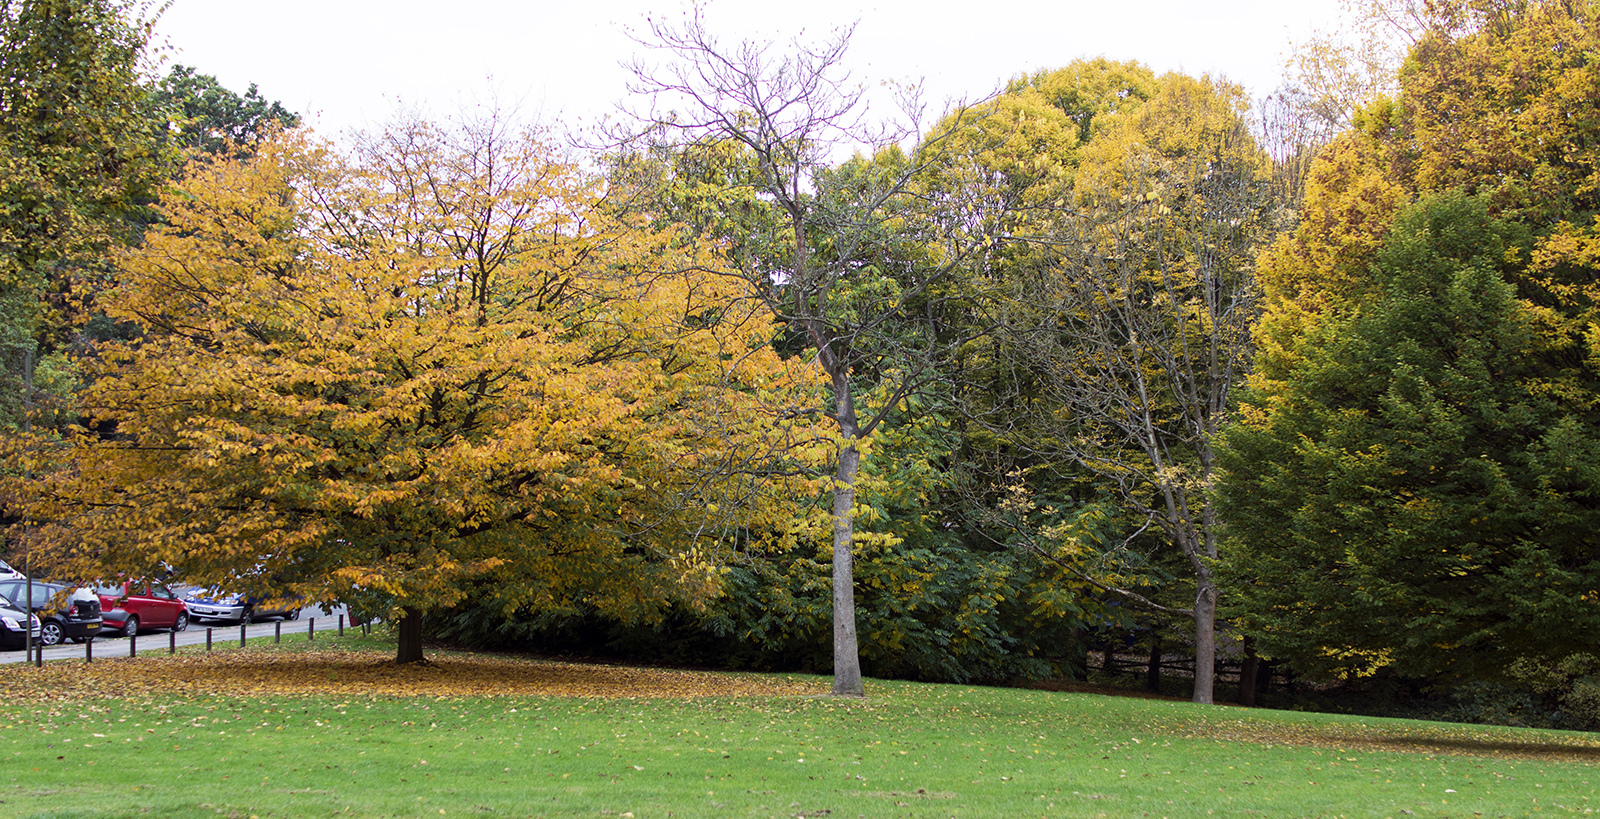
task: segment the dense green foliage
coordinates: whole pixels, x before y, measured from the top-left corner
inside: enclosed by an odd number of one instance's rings
[[[1445,193],[1425,198],[1396,218],[1368,276],[1378,295],[1358,314],[1318,326],[1262,423],[1236,426],[1229,434],[1226,520],[1239,544],[1232,595],[1248,629],[1267,638],[1267,646],[1310,673],[1363,672],[1388,664],[1411,675],[1449,672],[1458,677],[1498,676],[1512,655],[1557,657],[1586,641],[1600,624],[1590,596],[1600,570],[1590,545],[1596,525],[1597,444],[1585,421],[1539,384],[1551,361],[1533,354],[1534,320],[1507,280],[1507,269],[1526,259],[1526,234],[1517,225],[1490,218],[1482,199]]]
[[[1127,610],[1109,605],[1082,580],[1018,540],[1015,532],[967,507],[946,464],[955,445],[939,414],[910,411],[891,419],[864,465],[858,517],[856,591],[863,669],[868,675],[939,681],[1001,683],[1057,676],[1081,676],[1088,642],[1103,628],[1128,625]],[[728,560],[722,596],[700,611],[678,608],[654,623],[625,623],[599,615],[592,606],[579,605],[557,612],[506,613],[489,587],[433,620],[430,630],[441,638],[472,646],[503,649],[530,646],[549,652],[595,654],[656,662],[718,667],[816,671],[829,668],[831,611],[830,565],[815,542],[801,542],[783,548],[749,542]],[[1034,529],[1069,520],[1087,530],[1084,540],[1109,541],[1117,520],[1096,508],[1018,511]]]
[[[1227,477],[1220,488],[1233,542],[1228,555],[1232,612],[1269,652],[1316,674],[1392,671],[1437,680],[1532,678],[1525,667],[1586,667],[1594,645],[1600,557],[1594,548],[1600,432],[1600,382],[1595,331],[1595,143],[1600,136],[1592,102],[1600,70],[1588,56],[1600,41],[1593,8],[1586,4],[1531,3],[1513,7],[1444,4],[1401,73],[1399,96],[1372,104],[1314,164],[1299,227],[1262,258],[1268,308],[1260,329],[1261,353],[1238,423],[1228,434]],[[1566,686],[1585,675],[1569,671]]]
[[[66,355],[107,274],[105,253],[141,232],[142,210],[166,172],[163,144],[165,125],[139,74],[150,28],[122,0],[29,0],[0,6],[0,429],[22,424],[24,408],[66,399],[74,382]]]
[[[215,77],[199,73],[194,67],[175,65],[153,92],[154,101],[170,116],[172,124],[170,132],[174,142],[183,150],[215,154],[248,152],[251,147],[278,130],[298,127],[301,121],[298,115],[285,109],[280,102],[266,100],[253,82],[242,96],[220,85]]]

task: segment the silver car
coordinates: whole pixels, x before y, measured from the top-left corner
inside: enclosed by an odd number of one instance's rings
[[[184,600],[191,617],[198,620],[209,620],[245,623],[275,617],[287,620],[298,619],[302,602],[295,600],[276,600],[260,598],[213,588],[209,589],[194,589]]]

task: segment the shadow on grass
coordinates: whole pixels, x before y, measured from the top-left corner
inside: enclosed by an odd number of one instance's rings
[[[1507,741],[1487,739],[1423,737],[1375,737],[1365,741],[1374,745],[1401,752],[1456,754],[1506,757],[1522,759],[1543,759],[1565,761],[1600,761],[1600,747],[1560,741],[1556,739],[1550,742]]]
[[[1249,708],[1219,701],[1216,706],[1232,706],[1225,712],[1203,716],[1189,726],[1193,737],[1290,746],[1441,755],[1479,756],[1511,759],[1600,762],[1600,736],[1591,738],[1551,732],[1547,741],[1511,740],[1502,737],[1498,727],[1441,723],[1439,728],[1392,728],[1386,725],[1327,724],[1313,727],[1299,722],[1282,722],[1272,719],[1273,714],[1290,712]],[[1057,681],[1036,682],[1028,687],[1040,690],[1187,703],[1185,698],[1089,682]]]

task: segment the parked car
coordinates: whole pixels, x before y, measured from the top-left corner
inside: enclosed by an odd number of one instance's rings
[[[10,606],[5,600],[0,600],[0,649],[21,649],[27,645],[28,633],[25,629],[31,630],[34,639],[37,640],[40,632],[40,625],[38,619],[24,612],[21,608]]]
[[[39,643],[45,646],[55,646],[68,639],[81,642],[98,634],[102,628],[101,603],[99,597],[91,590],[38,581],[17,580],[0,580],[0,597],[7,598],[18,610],[29,606],[29,590],[30,584],[32,610],[41,623]]]
[[[187,608],[170,589],[157,581],[126,581],[119,585],[103,585],[93,589],[100,599],[105,632],[118,632],[123,636],[130,636],[141,630],[154,629],[186,630],[190,617]]]
[[[0,579],[20,579],[26,576],[22,572],[18,571],[0,559]]]
[[[271,599],[237,593],[215,588],[199,588],[188,595],[183,599],[192,617],[198,620],[214,620],[246,623],[265,618],[276,617],[286,620],[298,619],[303,601],[295,599]]]

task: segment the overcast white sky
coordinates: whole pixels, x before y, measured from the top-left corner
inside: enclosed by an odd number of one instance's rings
[[[265,96],[301,113],[325,137],[381,123],[403,102],[447,115],[463,103],[489,98],[520,104],[524,113],[573,126],[604,116],[624,97],[626,74],[617,64],[638,49],[625,32],[644,29],[644,14],[681,15],[689,6],[682,0],[281,0],[268,4],[221,0],[175,0],[157,24],[157,39],[171,47],[169,59],[195,67],[238,92],[256,82]],[[1336,23],[1339,0],[1057,0],[973,0],[957,3],[899,0],[802,0],[796,3],[712,0],[704,12],[710,28],[729,39],[744,37],[785,40],[803,32],[809,37],[859,20],[850,51],[857,77],[866,81],[922,79],[930,101],[982,96],[1017,73],[1062,65],[1081,56],[1136,59],[1155,69],[1226,75],[1259,98],[1277,86],[1290,43]]]

